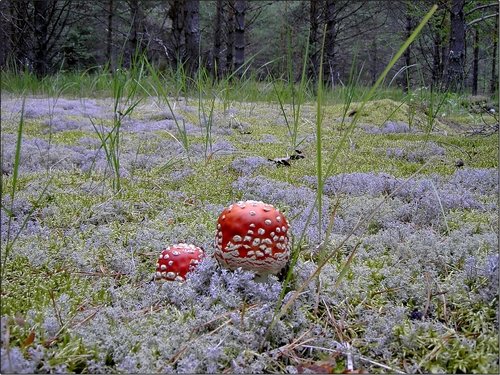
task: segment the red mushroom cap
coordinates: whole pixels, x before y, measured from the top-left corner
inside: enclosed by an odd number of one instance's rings
[[[162,251],[156,264],[156,270],[155,279],[159,280],[180,281],[185,281],[187,273],[194,269],[204,256],[204,253],[202,249],[191,244],[180,243],[168,247]]]
[[[290,238],[288,222],[282,213],[272,205],[258,201],[248,200],[229,205],[219,216],[217,226],[217,233],[215,241],[215,256],[221,266],[234,270],[239,267],[248,270],[252,270],[261,275],[270,274],[277,274],[287,263],[290,256]]]

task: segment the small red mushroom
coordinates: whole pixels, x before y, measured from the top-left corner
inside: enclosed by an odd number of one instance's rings
[[[282,213],[272,205],[259,201],[249,200],[235,203],[224,209],[218,218],[215,245],[216,249],[214,255],[221,266],[233,270],[239,267],[246,270],[252,270],[262,276],[269,274],[278,274],[286,265],[290,256],[290,236],[288,222]]]
[[[198,264],[204,256],[204,253],[202,249],[191,244],[180,243],[168,247],[162,251],[156,264],[156,268],[155,279],[159,280],[180,281],[185,281],[187,273],[193,270]]]

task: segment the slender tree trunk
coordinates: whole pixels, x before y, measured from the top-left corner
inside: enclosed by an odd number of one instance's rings
[[[435,33],[434,46],[433,57],[432,80],[432,84],[434,87],[438,87],[441,81],[442,77],[443,68],[442,53],[442,39],[438,29]]]
[[[453,0],[452,4],[450,20],[451,27],[450,34],[450,49],[448,59],[448,73],[447,86],[449,90],[456,92],[462,91],[464,87],[464,73],[465,51],[465,21],[464,8],[465,0]]]
[[[12,35],[12,27],[13,19],[12,15],[9,11],[8,7],[9,3],[7,2],[0,2],[0,13],[2,16],[2,18],[7,18],[8,16],[7,23],[5,19],[3,23],[4,27],[0,27],[0,39],[3,40],[3,43],[0,43],[0,67],[5,67],[7,61],[7,57],[11,50],[11,45],[10,43]],[[11,27],[6,27],[8,24]]]
[[[185,24],[186,26],[185,30],[186,46],[186,61],[189,74],[192,76],[196,73],[199,67],[200,38],[199,13],[199,0],[186,0],[185,5]]]
[[[326,16],[325,20],[326,26],[326,31],[324,51],[324,67],[323,69],[325,73],[324,81],[326,85],[334,86],[336,73],[334,64],[335,52],[335,36],[336,32],[335,27],[335,0],[326,0]]]
[[[402,87],[404,92],[407,92],[412,86],[412,69],[408,67],[412,64],[411,57],[412,50],[410,44],[404,53],[404,57],[405,65],[407,68],[404,73]],[[407,39],[409,38],[412,32],[413,27],[412,8],[409,3],[407,3],[406,14],[405,37]]]
[[[212,54],[212,71],[213,77],[217,79],[220,78],[221,74],[220,51],[221,47],[222,21],[223,17],[223,0],[217,0],[216,11],[214,26],[214,42]]]
[[[474,42],[473,61],[473,67],[472,88],[472,95],[477,95],[478,91],[478,79],[479,51],[479,30],[477,27],[475,30]]]
[[[34,0],[34,29],[35,49],[34,53],[35,57],[34,64],[34,71],[38,77],[44,77],[48,72],[47,48],[48,24],[48,4],[47,0]]]
[[[235,0],[235,42],[234,47],[235,51],[234,56],[234,67],[236,71],[238,71],[237,75],[241,78],[243,72],[242,67],[245,62],[245,24],[246,0]]]
[[[319,69],[319,56],[318,39],[319,17],[319,3],[315,0],[310,0],[310,8],[309,19],[310,23],[309,40],[310,52],[309,54],[310,58],[310,62],[308,70],[308,74],[309,78],[315,82],[316,81]]]
[[[498,17],[496,17],[495,24],[493,39],[493,52],[491,68],[490,94],[494,94],[496,92],[498,83],[497,69],[496,68],[497,62],[498,40]]]
[[[114,7],[113,0],[108,0],[108,22],[107,27],[106,50],[106,59],[109,65],[110,70],[114,72],[114,59],[112,54],[113,32],[113,23]]]
[[[377,41],[376,37],[372,39],[371,52],[371,62],[370,66],[371,76],[372,85],[374,85],[377,79],[378,73],[378,66],[377,68],[378,62],[378,48]]]
[[[186,48],[184,28],[184,0],[171,0],[169,4],[170,5],[168,13],[169,18],[172,20],[172,28],[171,53],[172,57],[171,58],[174,69],[177,69],[185,60],[186,52]]]
[[[233,61],[234,41],[235,37],[234,28],[234,9],[235,5],[234,0],[229,0],[227,5],[228,7],[226,23],[227,30],[226,35],[227,33],[226,50],[226,63],[225,68],[226,74],[231,74],[233,70]]]
[[[139,0],[131,0],[129,3],[130,13],[132,24],[129,41],[129,45],[131,57],[131,61],[133,59],[136,53],[140,55],[143,51],[142,40],[141,41],[143,30],[143,15],[140,7]]]

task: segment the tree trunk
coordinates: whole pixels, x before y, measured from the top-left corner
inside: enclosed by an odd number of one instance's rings
[[[451,26],[450,35],[450,49],[448,57],[448,74],[447,85],[448,89],[454,92],[459,92],[463,90],[464,86],[464,73],[465,51],[465,21],[464,8],[465,0],[453,0],[450,19]]]
[[[336,32],[335,27],[335,0],[326,0],[326,16],[325,20],[326,26],[326,31],[324,51],[324,69],[325,75],[323,79],[326,85],[334,86],[336,75],[334,64],[335,50],[335,36]]]
[[[404,53],[404,58],[406,69],[403,76],[403,82],[402,87],[404,92],[407,92],[412,86],[412,76],[411,72],[412,72],[411,68],[407,68],[411,65],[411,44]],[[406,5],[406,17],[405,34],[405,38],[408,39],[411,35],[413,29],[412,8],[408,2]]]
[[[47,39],[48,33],[48,0],[34,0],[33,4],[34,6],[34,38],[35,42],[34,55],[35,56],[34,63],[34,68],[35,74],[39,77],[45,76],[48,72],[48,56],[47,51],[48,43]]]
[[[442,49],[442,38],[438,29],[435,33],[434,44],[433,58],[432,79],[432,84],[434,87],[438,87],[441,81],[442,77],[443,70]]]
[[[221,46],[222,23],[223,17],[223,4],[222,0],[217,0],[216,11],[214,26],[214,42],[212,54],[212,74],[215,79],[220,78],[221,74],[220,54]]]
[[[199,0],[186,0],[185,5],[185,21],[186,29],[185,27],[186,50],[186,59],[187,69],[190,76],[194,76],[199,67],[200,34],[199,19]]]
[[[0,44],[0,67],[4,68],[6,64],[8,55],[11,51],[11,44],[10,44],[12,33],[12,26],[13,20],[12,13],[9,12],[8,8],[9,2],[0,2],[0,13],[4,19],[3,27],[0,30],[0,37],[4,42]],[[7,24],[11,27],[5,27]],[[5,21],[7,17],[7,23]]]
[[[184,30],[184,0],[171,0],[169,5],[170,5],[168,13],[169,18],[172,20],[172,39],[170,45],[171,54],[171,58],[174,69],[176,69],[183,64],[186,54],[186,48]]]
[[[245,62],[245,24],[246,0],[235,0],[235,42],[234,47],[235,51],[234,56],[234,67],[237,72],[238,77],[242,77],[242,67]]]
[[[496,17],[495,24],[493,39],[493,52],[491,70],[490,92],[492,95],[496,92],[498,83],[497,80],[498,80],[496,67],[497,63],[498,40],[498,17]]]
[[[233,70],[233,62],[234,40],[235,36],[234,35],[234,6],[235,8],[234,0],[228,0],[228,7],[226,23],[227,30],[226,51],[226,61],[225,68],[226,74],[231,74]]]
[[[316,0],[310,0],[310,7],[309,20],[310,24],[309,39],[310,52],[309,54],[310,58],[310,62],[308,70],[308,75],[310,79],[315,83],[319,69],[319,52],[318,45],[319,11],[318,7],[319,5]]]
[[[110,70],[114,72],[114,61],[112,53],[113,33],[113,23],[114,7],[113,0],[108,0],[108,17],[106,45],[106,59],[109,65]]]
[[[472,95],[477,95],[478,91],[478,76],[479,54],[479,28],[475,29],[474,43],[473,60],[473,67],[472,88]]]
[[[371,62],[370,66],[371,76],[371,84],[374,85],[378,77],[378,71],[377,67],[378,63],[378,49],[377,40],[375,36],[372,41],[371,50]]]
[[[129,41],[129,45],[131,58],[131,62],[136,54],[141,54],[143,51],[142,32],[143,34],[143,15],[139,4],[139,0],[130,0],[129,5],[130,15],[132,22]]]

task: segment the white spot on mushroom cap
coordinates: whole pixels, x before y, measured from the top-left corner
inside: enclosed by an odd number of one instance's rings
[[[256,214],[256,212],[252,210],[250,211],[249,212],[250,216],[255,216]]]
[[[252,223],[248,226],[251,228],[255,228],[255,224],[253,223]]]
[[[254,233],[254,231],[252,230],[248,230],[247,233],[249,235],[253,235]]]
[[[236,244],[237,243],[242,241],[242,237],[238,235],[234,235],[236,236],[233,236],[233,240]]]
[[[276,220],[278,223],[281,222],[281,218],[282,217],[278,216],[277,215]]]
[[[267,219],[263,222],[267,225],[271,225],[272,223],[273,222],[269,219]]]
[[[252,243],[253,246],[258,246],[260,244],[261,240],[258,238],[254,238],[253,242]]]
[[[165,264],[162,264],[160,267],[160,269],[161,271],[165,271],[167,267]]]
[[[167,272],[165,276],[167,279],[171,279],[171,280],[175,279],[176,275],[174,272],[168,272],[168,274]]]
[[[264,235],[265,233],[265,229],[261,228],[258,229],[258,234],[260,235]]]

